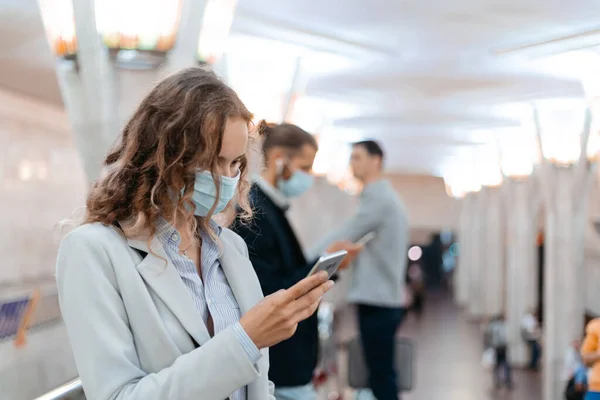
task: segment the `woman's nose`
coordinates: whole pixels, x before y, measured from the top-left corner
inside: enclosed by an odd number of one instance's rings
[[[221,176],[232,178],[236,176],[237,176],[238,170],[238,168],[222,168],[219,172]]]

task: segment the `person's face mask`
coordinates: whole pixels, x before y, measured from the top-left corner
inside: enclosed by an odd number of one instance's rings
[[[240,177],[239,171],[237,176],[232,178],[224,176],[220,176],[220,192],[217,199],[217,189],[210,171],[197,172],[195,181],[193,198],[196,208],[194,214],[202,217],[206,216],[215,203],[217,204],[214,213],[217,214],[223,211],[236,194],[237,187]]]
[[[281,167],[277,167],[280,171],[278,175],[281,176],[278,178],[277,185],[278,189],[288,198],[301,196],[303,194],[313,185],[314,181],[314,177],[310,174],[301,170],[297,170],[293,172],[289,179],[285,180],[282,177],[283,165],[281,160],[280,162]]]

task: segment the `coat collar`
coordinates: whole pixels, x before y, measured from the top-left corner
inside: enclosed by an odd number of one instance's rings
[[[146,257],[137,265],[137,270],[147,284],[174,314],[186,330],[194,339],[200,345],[207,342],[210,338],[207,327],[204,323],[189,291],[181,279],[177,270],[170,260],[158,238],[154,237],[151,241],[148,234],[142,234],[135,237],[127,238],[127,242],[129,246],[147,253]],[[221,266],[242,313],[246,312],[262,299],[262,291],[248,257],[235,245],[230,236],[235,234],[225,228],[219,237],[221,248],[221,254],[219,258]]]
[[[248,311],[262,299],[262,290],[248,256],[241,251],[233,242],[231,236],[235,234],[228,230],[224,230],[221,236],[221,242],[222,250],[219,259],[222,269],[233,292],[241,311],[242,315]]]
[[[284,195],[280,190],[273,186],[259,175],[254,177],[254,182],[269,199],[278,207],[284,211],[288,210],[290,206],[290,202],[289,198]]]
[[[164,250],[159,240],[155,237],[150,240],[138,237],[127,239],[129,246],[147,253],[146,257],[137,265],[137,269],[146,283],[175,315],[184,328],[199,345],[209,341],[210,336],[190,293],[181,279],[178,272]]]

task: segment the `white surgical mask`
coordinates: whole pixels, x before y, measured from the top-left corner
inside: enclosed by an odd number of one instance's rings
[[[279,159],[277,162],[277,172],[279,177],[277,180],[277,188],[288,198],[301,196],[303,194],[314,184],[314,176],[304,171],[300,170],[294,171],[289,179],[285,180],[282,176],[284,167],[283,160]]]

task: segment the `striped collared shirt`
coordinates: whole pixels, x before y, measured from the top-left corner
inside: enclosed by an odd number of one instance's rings
[[[214,324],[214,334],[216,335],[230,326],[233,326],[234,331],[250,362],[255,365],[261,357],[261,353],[244,330],[239,322],[241,315],[240,308],[219,262],[220,249],[207,233],[201,231],[201,264],[202,280],[198,274],[195,263],[191,259],[179,253],[179,247],[181,240],[181,235],[175,228],[163,220],[158,222],[156,236],[163,246],[169,258],[177,270],[182,280],[188,289],[199,312],[204,322],[208,326],[209,312]],[[231,400],[246,400],[246,388],[241,388],[232,394]],[[219,236],[222,228],[211,221],[211,227]]]

